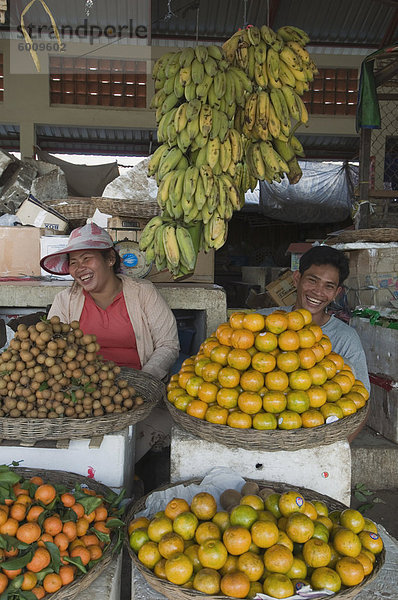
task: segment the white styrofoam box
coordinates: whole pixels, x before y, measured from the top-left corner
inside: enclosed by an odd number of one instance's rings
[[[38,443],[34,446],[16,446],[11,440],[5,445],[4,440],[0,448],[1,463],[9,464],[13,461],[22,461],[21,466],[25,467],[68,471],[76,473],[93,479],[108,486],[116,491],[125,486],[128,496],[132,485],[134,477],[135,427],[131,426],[117,432],[102,436],[101,444],[96,444],[96,438],[70,440],[68,447],[56,447],[55,443]]]
[[[92,582],[90,586],[78,594],[78,600],[92,600],[96,598],[103,600],[119,600],[120,596],[122,572],[122,553],[121,553],[112,560],[101,574]]]
[[[380,377],[371,377],[371,402],[367,425],[394,443],[398,444],[398,381]]]
[[[282,482],[311,489],[336,499],[349,506],[351,495],[351,451],[347,441],[341,441],[326,445],[294,451],[279,451],[271,452],[228,447],[216,442],[210,442],[194,436],[178,427],[173,425],[171,436],[170,478],[172,482],[203,476],[213,467],[222,466],[235,470],[244,477],[259,480]]]
[[[350,321],[350,325],[356,330],[360,338],[365,352],[369,373],[380,373],[397,379],[398,340],[398,330],[379,326],[371,324],[368,318],[353,317]]]
[[[40,239],[40,259],[48,255],[59,251],[65,248],[68,242],[69,236],[54,235],[52,236],[42,236]],[[41,268],[41,276],[49,276],[48,272]],[[70,275],[66,275],[61,277],[66,280],[71,280],[73,279]]]

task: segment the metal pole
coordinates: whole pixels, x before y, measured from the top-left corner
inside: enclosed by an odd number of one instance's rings
[[[361,229],[365,229],[369,227],[370,208],[369,199],[369,187],[370,165],[371,137],[372,129],[368,128],[361,128],[360,139],[359,170],[359,194],[360,208],[358,228]]]

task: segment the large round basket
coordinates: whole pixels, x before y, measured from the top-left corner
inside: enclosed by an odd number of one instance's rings
[[[183,411],[176,408],[170,401],[166,400],[167,407],[174,421],[191,434],[211,442],[217,442],[230,447],[238,446],[249,450],[268,451],[292,451],[329,444],[348,439],[365,420],[369,410],[370,401],[363,407],[353,414],[331,423],[312,428],[302,428],[291,430],[271,430],[261,431],[253,429],[239,429],[224,425],[213,424],[198,418],[190,416]]]
[[[26,443],[34,443],[41,440],[74,439],[87,438],[116,432],[145,419],[160,400],[165,397],[165,386],[160,380],[149,374],[122,367],[121,374],[144,400],[143,404],[123,413],[112,413],[99,417],[92,417],[81,419],[66,417],[49,419],[0,417],[0,438],[5,439],[21,440]]]
[[[100,197],[94,197],[92,199],[97,209],[102,212],[113,216],[117,216],[151,218],[161,213],[161,210],[156,201],[151,199],[147,198],[142,202],[132,200],[116,199]]]
[[[371,229],[348,230],[340,233],[339,235],[328,238],[325,243],[329,245],[333,245],[343,243],[366,242],[384,243],[393,242],[398,242],[398,228],[369,228]]]
[[[44,596],[47,598],[51,597],[52,600],[72,600],[85,589],[100,575],[109,564],[120,549],[117,546],[117,536],[116,532],[111,537],[111,541],[102,556],[100,561],[93,566],[87,573],[78,577],[71,583],[63,587],[57,592]],[[98,482],[75,473],[62,471],[58,471],[18,467],[13,469],[16,473],[21,475],[26,478],[34,476],[41,476],[45,482],[56,484],[62,484],[71,490],[78,484],[86,486],[105,497],[111,492],[110,488]]]
[[[140,499],[130,506],[126,516],[126,529],[125,544],[133,563],[151,587],[158,592],[170,600],[197,600],[199,596],[211,600],[230,600],[230,597],[222,595],[209,595],[203,594],[194,590],[186,589],[159,578],[139,561],[136,555],[129,545],[128,529],[128,525],[137,513],[145,509],[146,500],[154,492],[152,492],[140,498]],[[260,487],[271,487],[275,492],[282,493],[292,489],[292,487],[302,493],[305,499],[311,501],[321,501],[325,503],[330,511],[335,510],[343,510],[348,507],[334,499],[313,490],[284,483],[264,481],[257,481]],[[365,578],[362,583],[356,586],[342,590],[333,596],[337,600],[350,600],[355,597],[358,593],[376,577],[385,560],[385,549],[377,556],[372,573]],[[192,479],[169,484],[158,488],[154,491],[166,490],[182,484],[185,486],[192,484],[200,484],[202,479]],[[253,481],[253,480],[245,478],[246,481]]]
[[[60,199],[47,202],[47,205],[56,210],[69,220],[78,220],[90,218],[95,214],[96,207],[90,198],[68,198],[66,199]]]

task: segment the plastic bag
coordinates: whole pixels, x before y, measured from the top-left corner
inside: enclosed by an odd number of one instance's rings
[[[20,218],[13,214],[4,214],[0,216],[0,226],[7,226],[22,225]]]

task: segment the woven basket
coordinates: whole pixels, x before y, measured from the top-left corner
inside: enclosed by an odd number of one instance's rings
[[[376,243],[398,242],[398,228],[373,228],[369,229],[351,230],[342,233],[334,237],[327,239],[325,243],[329,245],[333,245],[341,243],[364,242],[378,242]]]
[[[48,202],[47,205],[56,210],[66,218],[69,220],[78,220],[90,218],[94,215],[96,208],[90,198],[83,199],[71,198]]]
[[[239,429],[224,425],[213,424],[198,418],[193,417],[174,407],[170,402],[166,400],[167,407],[173,419],[184,429],[193,435],[211,442],[217,442],[229,447],[241,447],[245,449],[261,451],[293,451],[328,444],[347,439],[362,423],[366,419],[369,409],[370,401],[363,407],[352,415],[331,423],[312,428],[302,428],[291,430],[273,430],[261,431],[253,429]]]
[[[181,587],[159,578],[139,561],[137,556],[131,548],[129,544],[128,525],[137,513],[145,509],[145,502],[152,492],[141,498],[130,507],[126,516],[126,528],[125,545],[134,564],[150,586],[155,590],[170,600],[197,600],[202,597],[211,600],[230,600],[230,596],[218,595],[205,595],[199,592]],[[260,487],[270,487],[279,493],[291,490],[292,488],[302,493],[306,500],[313,501],[321,501],[325,503],[330,511],[335,510],[343,510],[348,507],[334,499],[313,490],[284,483],[264,481],[256,481]],[[385,549],[378,555],[377,555],[373,570],[371,574],[364,578],[363,582],[356,586],[342,590],[333,596],[337,600],[351,600],[360,592],[362,588],[369,584],[377,575],[385,561]],[[181,484],[185,486],[192,484],[200,484],[201,479],[191,479],[170,484],[158,488],[154,491],[166,490]],[[245,478],[246,481],[255,481],[250,479]]]
[[[131,217],[131,216],[147,218],[151,218],[161,213],[161,210],[156,201],[148,199],[144,202],[140,202],[131,200],[114,199],[99,197],[93,197],[92,200],[98,210],[104,213],[114,216],[120,216]]]
[[[117,535],[115,534],[111,536],[111,542],[104,552],[101,560],[90,569],[87,573],[82,575],[66,586],[64,586],[57,592],[45,595],[46,599],[51,597],[51,600],[71,600],[92,584],[95,579],[102,574],[104,570],[110,563],[115,555]],[[28,478],[35,476],[41,476],[45,482],[56,484],[62,484],[72,490],[77,484],[86,485],[97,493],[107,497],[111,490],[107,486],[88,478],[71,472],[35,469],[18,467],[13,469],[16,473]]]
[[[152,375],[131,369],[122,368],[121,374],[136,390],[144,400],[143,404],[124,413],[109,414],[99,417],[80,419],[70,417],[49,419],[18,418],[0,417],[0,438],[5,439],[21,440],[26,443],[32,443],[42,440],[73,439],[87,438],[112,433],[121,430],[146,418],[154,407],[165,395],[165,387],[163,383]]]

